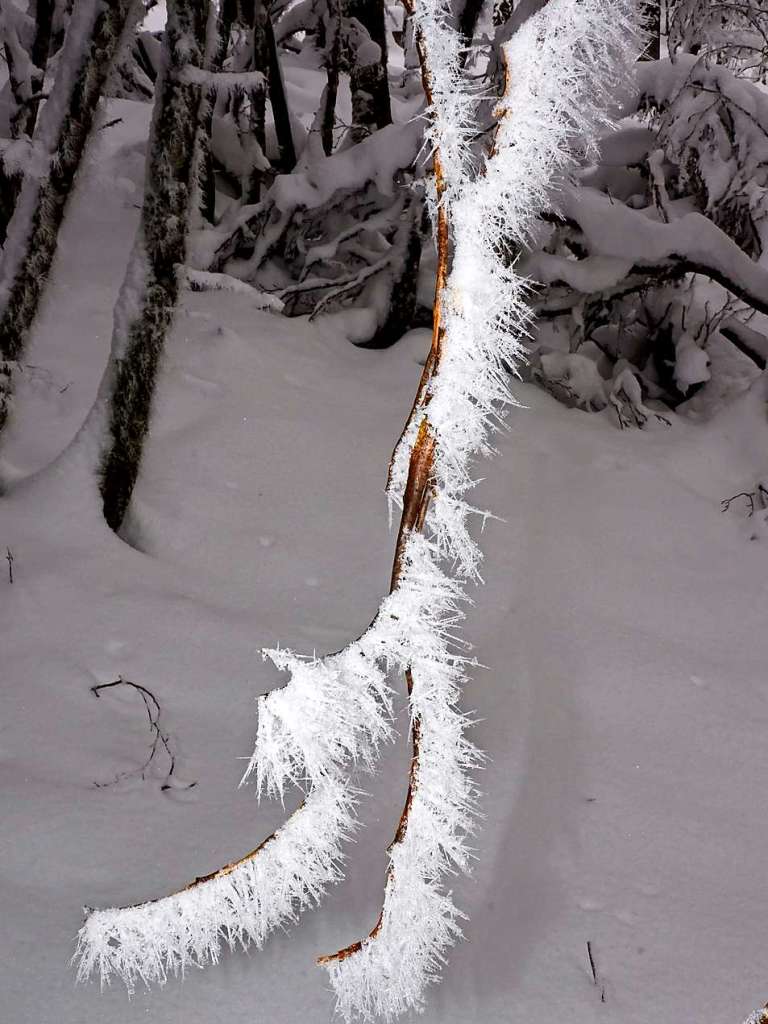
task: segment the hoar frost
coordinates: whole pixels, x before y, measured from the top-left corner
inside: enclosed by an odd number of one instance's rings
[[[259,793],[282,796],[290,784],[305,791],[304,802],[277,833],[241,862],[164,899],[132,908],[93,911],[81,931],[78,950],[80,978],[97,969],[106,981],[116,974],[132,989],[137,980],[161,982],[190,965],[216,962],[223,946],[261,945],[271,929],[293,920],[340,877],[341,845],[357,827],[351,771],[374,766],[380,744],[392,736],[392,696],[387,680],[391,671],[408,672],[415,746],[408,805],[392,847],[381,918],[368,938],[324,960],[343,1017],[390,1018],[423,1006],[425,987],[438,979],[448,948],[460,937],[462,916],[445,884],[447,874],[468,868],[472,854],[468,844],[476,819],[476,788],[471,775],[481,756],[465,735],[470,720],[458,707],[468,661],[455,636],[468,580],[478,580],[481,554],[468,529],[473,460],[492,451],[490,436],[499,426],[502,406],[510,403],[509,374],[519,362],[530,316],[524,279],[516,273],[510,253],[526,238],[540,209],[547,205],[553,180],[567,172],[575,144],[586,145],[608,121],[604,112],[639,49],[634,0],[554,0],[527,21],[503,49],[507,73],[493,150],[481,175],[472,171],[472,139],[478,135],[478,93],[462,66],[461,47],[446,0],[424,0],[413,7],[431,99],[429,139],[443,173],[441,203],[451,229],[455,253],[446,286],[438,298],[444,329],[440,362],[394,456],[388,493],[392,503],[401,504],[415,437],[425,424],[436,442],[431,499],[423,530],[406,536],[397,581],[368,630],[342,651],[323,658],[303,659],[285,650],[267,652],[277,667],[291,672],[288,683],[260,699],[257,743],[245,777],[254,776]]]

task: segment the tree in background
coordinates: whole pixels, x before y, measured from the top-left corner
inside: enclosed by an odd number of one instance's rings
[[[206,90],[205,77],[218,43],[216,31],[209,32],[206,53],[206,28],[217,16],[206,0],[169,0],[164,35],[164,71],[157,85],[141,221],[116,310],[110,358],[96,409],[106,406],[108,424],[100,473],[105,520],[116,531],[121,526],[136,479],[148,428],[159,360],[175,313],[179,287],[178,270],[185,263],[186,239],[201,170],[200,134],[205,125]]]

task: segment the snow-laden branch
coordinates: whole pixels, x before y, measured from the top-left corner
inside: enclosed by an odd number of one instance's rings
[[[768,269],[752,259],[715,224],[701,213],[689,212],[667,224],[653,219],[646,212],[634,210],[593,189],[582,188],[578,190],[566,190],[559,199],[559,209],[577,232],[589,255],[580,261],[539,251],[526,260],[525,269],[531,277],[545,285],[564,283],[576,293],[569,305],[554,298],[553,307],[562,311],[582,301],[584,295],[608,291],[619,286],[630,276],[697,273],[710,277],[757,311],[768,313]]]
[[[264,90],[266,86],[266,79],[264,74],[259,70],[236,72],[229,72],[189,67],[185,70],[183,81],[187,84],[210,88],[219,93],[228,93],[240,90]]]

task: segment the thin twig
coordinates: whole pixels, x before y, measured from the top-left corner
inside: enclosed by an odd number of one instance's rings
[[[163,732],[160,727],[161,706],[155,696],[147,687],[119,678],[111,683],[94,685],[89,689],[99,699],[101,691],[121,686],[131,687],[139,693],[146,709],[153,738],[148,757],[137,769],[119,773],[112,782],[94,784],[99,788],[115,784],[124,779],[139,776],[142,780],[146,778],[146,774],[160,749],[164,749],[169,762],[169,769],[161,788],[164,792],[172,787],[171,781],[176,765],[175,757],[168,734]],[[184,788],[192,788],[197,784],[193,782]]]
[[[594,985],[598,985],[598,975],[595,961],[592,949],[592,944],[589,939],[586,944],[591,971]]]

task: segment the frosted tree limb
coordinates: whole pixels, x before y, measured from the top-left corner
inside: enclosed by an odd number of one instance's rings
[[[609,95],[639,49],[631,0],[610,3],[555,0],[527,22],[505,47],[506,86],[499,108],[495,144],[481,179],[472,176],[450,127],[444,133],[440,102],[451,89],[451,67],[444,57],[440,5],[425,0],[417,22],[425,87],[430,88],[438,199],[438,264],[444,263],[439,279],[432,350],[404,436],[396,449],[390,471],[390,497],[404,506],[393,573],[393,603],[399,599],[403,572],[427,578],[426,561],[436,574],[445,560],[455,567],[450,601],[436,618],[429,644],[421,633],[413,640],[406,674],[411,708],[413,750],[408,795],[391,847],[382,914],[367,937],[319,960],[328,970],[344,1018],[389,1019],[422,1006],[425,986],[438,979],[447,948],[460,936],[460,915],[444,885],[445,872],[467,868],[470,856],[466,840],[473,828],[475,791],[469,774],[479,756],[463,734],[468,723],[456,706],[464,674],[464,660],[455,655],[447,616],[455,623],[465,581],[479,576],[480,554],[466,527],[473,509],[466,501],[474,457],[491,452],[489,436],[498,426],[498,408],[508,401],[507,370],[518,362],[530,315],[525,300],[528,285],[511,267],[503,239],[512,247],[525,239],[554,177],[567,171],[574,141],[591,139],[605,118]],[[454,247],[451,271],[446,271],[449,227]],[[441,159],[443,146],[454,155],[451,162]]]
[[[413,7],[431,112],[430,133],[436,176],[435,216],[440,267],[432,350],[403,439],[391,464],[390,498],[403,506],[390,589],[368,631],[341,651],[319,659],[303,659],[289,651],[266,652],[278,668],[291,672],[288,683],[259,700],[259,724],[254,754],[245,776],[254,775],[259,792],[282,796],[287,786],[298,785],[307,796],[283,827],[243,859],[193,883],[180,893],[139,907],[93,912],[85,922],[78,952],[81,976],[96,968],[106,980],[118,973],[131,988],[137,980],[160,981],[192,964],[215,963],[223,946],[262,944],[269,929],[292,919],[340,876],[341,844],[355,827],[355,795],[348,778],[355,766],[369,768],[392,731],[392,697],[386,680],[392,670],[406,672],[413,748],[408,795],[391,847],[382,914],[368,936],[320,960],[328,968],[342,1016],[388,1019],[423,1006],[425,986],[437,980],[449,946],[459,939],[461,914],[444,885],[447,873],[468,868],[477,794],[471,773],[481,757],[465,735],[471,720],[457,707],[468,662],[454,632],[461,619],[467,581],[479,578],[480,553],[468,530],[473,459],[491,452],[490,435],[498,428],[501,405],[510,403],[507,380],[518,359],[530,314],[525,301],[528,285],[510,266],[509,249],[525,238],[555,176],[567,170],[575,141],[595,135],[611,92],[639,49],[630,0],[552,0],[545,11],[530,18],[504,50],[509,74],[500,109],[495,148],[480,179],[472,173],[468,142],[478,133],[473,114],[475,98],[466,83],[458,38],[448,19],[448,0],[422,0]],[[449,226],[455,251],[449,268]]]
[[[139,982],[164,984],[170,975],[183,975],[188,967],[217,963],[224,947],[245,949],[252,944],[261,947],[271,931],[296,920],[301,909],[318,903],[328,885],[340,879],[341,841],[345,837],[355,800],[354,790],[328,781],[314,790],[287,823],[244,857],[194,881],[180,891],[160,899],[128,907],[86,911],[86,919],[80,931],[75,956],[78,981],[84,981],[97,972],[103,985],[118,977],[131,993]]]

